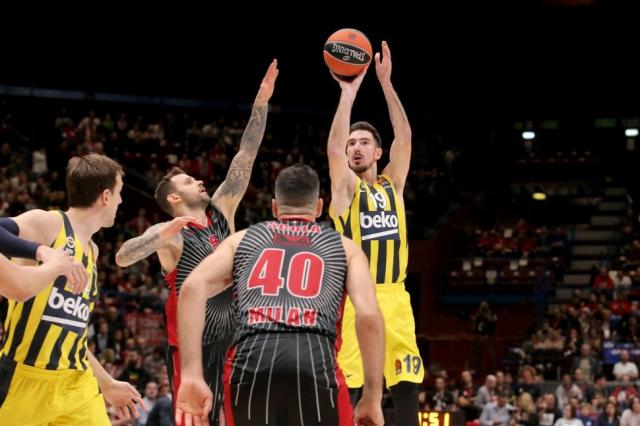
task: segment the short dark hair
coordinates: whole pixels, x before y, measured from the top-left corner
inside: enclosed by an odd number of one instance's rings
[[[69,160],[66,170],[66,185],[69,207],[84,208],[91,207],[98,199],[104,190],[115,190],[118,175],[124,176],[124,172],[121,166],[115,161],[104,155],[92,154],[80,157],[74,157]]]
[[[358,130],[365,130],[370,132],[373,136],[376,143],[377,147],[382,147],[382,142],[380,134],[376,128],[370,123],[365,121],[359,121],[352,124],[350,128],[349,133]]]
[[[281,170],[278,175],[275,182],[275,193],[276,199],[280,205],[285,205],[293,207],[299,207],[311,205],[319,198],[319,179],[317,173],[309,166],[302,164],[295,164]]]
[[[510,394],[508,390],[504,389],[500,389],[496,392],[496,396],[499,397],[509,398]]]
[[[175,192],[176,188],[174,184],[171,180],[173,177],[182,174],[186,174],[183,170],[177,167],[173,167],[162,179],[158,184],[155,191],[154,197],[159,205],[163,211],[170,215],[173,215],[173,208],[171,204],[167,199],[167,196],[172,193]]]

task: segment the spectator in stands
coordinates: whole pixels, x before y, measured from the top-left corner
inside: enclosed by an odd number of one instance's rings
[[[616,336],[619,342],[626,343],[632,343],[637,346],[638,346],[640,342],[640,338],[638,328],[638,322],[637,317],[629,314],[626,314],[622,316],[622,318],[616,325]]]
[[[487,301],[482,301],[477,312],[470,317],[474,323],[474,328],[477,338],[475,345],[475,352],[474,356],[475,366],[479,369],[482,365],[482,355],[486,350],[489,355],[490,370],[492,371],[495,366],[495,352],[494,348],[495,344],[494,339],[495,330],[496,326],[497,316],[491,309]]]
[[[620,407],[625,407],[630,406],[631,399],[637,397],[637,390],[634,384],[629,380],[629,376],[623,375],[621,378],[621,383],[617,386],[615,388],[611,395]]]
[[[603,412],[598,418],[594,426],[620,426],[620,422],[619,422],[616,404],[611,401],[607,401],[604,406]]]
[[[601,353],[602,351],[603,338],[602,337],[602,331],[598,327],[594,326],[589,328],[588,337],[588,342],[591,346],[595,354],[596,353]]]
[[[564,347],[564,339],[560,331],[561,330],[553,330],[551,333],[551,337],[549,345],[549,350],[558,354],[558,356],[561,355],[562,351]]]
[[[631,302],[627,298],[625,292],[615,292],[613,300],[610,304],[609,307],[613,315],[629,315],[631,312]]]
[[[142,366],[142,358],[137,350],[128,350],[127,353],[125,363],[125,367],[120,376],[119,380],[124,380],[129,382],[139,390],[143,390],[146,384],[150,379],[150,374]]]
[[[98,333],[95,334],[92,339],[95,343],[96,350],[95,354],[98,355],[99,354],[108,348],[113,348],[113,337],[109,331],[109,323],[106,321],[100,321],[98,328]]]
[[[467,370],[461,372],[460,377],[461,381],[459,389],[458,389],[456,402],[459,410],[464,412],[466,421],[470,421],[476,419],[478,416],[479,411],[475,405],[475,399],[477,395],[477,391],[474,384],[471,372]]]
[[[174,426],[172,399],[171,401],[171,393],[169,392],[163,396],[158,398],[155,405],[152,410],[150,410],[147,420],[146,426]]]
[[[613,279],[616,291],[621,291],[628,290],[632,285],[632,280],[628,272],[624,271],[618,271],[614,279]]]
[[[427,402],[432,410],[441,411],[446,411],[451,409],[454,403],[454,399],[452,394],[449,389],[444,378],[442,377],[436,377],[435,382],[435,389],[433,393],[427,398]]]
[[[165,361],[165,350],[163,346],[157,346],[153,349],[152,353],[145,357],[143,364],[144,368],[150,371],[158,371],[164,366],[166,366]]]
[[[536,406],[531,395],[525,392],[518,397],[517,409],[513,416],[511,424],[513,426],[539,426],[539,417],[537,413]]]
[[[158,385],[155,381],[150,381],[146,384],[145,388],[143,401],[146,408],[146,410],[139,410],[140,415],[137,421],[136,426],[146,426],[149,413],[155,405],[158,397]]]
[[[601,373],[601,374],[595,376],[594,389],[595,393],[597,394],[601,394],[603,398],[607,398],[610,394],[611,392],[608,386],[607,385],[606,377],[605,375]]]
[[[571,368],[571,372],[575,374],[575,370],[578,369],[582,370],[585,380],[590,383],[593,382],[595,375],[598,375],[600,372],[600,365],[598,361],[593,357],[591,347],[589,343],[583,343],[580,348],[580,355],[574,358]]]
[[[524,393],[529,393],[535,400],[539,397],[541,393],[540,387],[535,381],[536,371],[532,366],[526,365],[520,368],[519,375],[519,381],[514,387],[514,392],[517,397]]]
[[[577,417],[581,420],[584,426],[593,426],[596,419],[592,410],[591,404],[587,402],[582,402],[580,405],[580,409],[579,413]]]
[[[592,285],[593,289],[607,290],[611,290],[615,288],[615,284],[609,273],[608,269],[605,267],[601,267],[598,275],[594,279]]]
[[[588,401],[592,399],[595,394],[595,388],[591,384],[586,378],[581,368],[576,368],[574,372],[574,382],[578,387],[581,391],[584,399]],[[577,405],[576,408],[580,408]]]
[[[575,416],[577,411],[576,407],[570,404],[566,404],[563,409],[563,417],[559,418],[555,423],[554,426],[583,426],[582,421]]]
[[[620,360],[614,366],[613,371],[613,375],[616,380],[622,380],[623,375],[627,375],[632,380],[638,379],[638,370],[637,366],[634,362],[630,361],[630,355],[628,350],[622,350],[620,354]]]
[[[576,308],[572,306],[563,305],[561,312],[561,318],[560,329],[566,332],[570,332],[575,329],[576,331],[580,329],[579,314]]]
[[[508,426],[511,419],[511,415],[514,410],[513,406],[507,403],[508,396],[506,392],[500,392],[497,396],[497,401],[489,404],[485,405],[479,419],[480,426]]]
[[[32,166],[31,171],[34,176],[38,177],[46,174],[48,171],[47,157],[45,147],[41,146],[33,150],[32,155]]]
[[[562,412],[558,409],[558,405],[556,402],[556,396],[552,393],[547,393],[542,396],[538,401],[538,411],[540,426],[553,426],[556,420],[562,417]]]
[[[487,375],[485,380],[485,384],[479,388],[478,393],[475,400],[475,404],[479,411],[483,409],[486,404],[493,401],[493,396],[495,395],[496,379],[495,375]]]
[[[564,406],[568,404],[570,398],[575,397],[581,400],[584,398],[582,392],[574,382],[573,384],[572,376],[568,373],[562,375],[562,383],[556,388],[556,392],[555,394],[559,405]]]
[[[635,396],[630,399],[629,404],[629,408],[625,410],[622,414],[620,421],[620,426],[636,426],[640,425],[640,399]]]

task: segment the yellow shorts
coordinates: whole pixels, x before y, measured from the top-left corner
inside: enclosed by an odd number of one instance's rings
[[[48,371],[17,363],[14,370],[9,359],[3,357],[0,361],[0,426],[73,425],[109,426],[111,424],[108,418],[103,397],[99,390],[97,381],[91,370],[85,372],[72,370],[54,371]]]
[[[386,345],[384,374],[387,388],[392,386],[402,381],[417,383],[422,383],[424,376],[424,366],[416,342],[414,317],[411,307],[409,294],[404,290],[404,284],[376,284],[376,293],[378,301],[385,323],[385,341]],[[359,347],[355,330],[355,312],[351,300],[347,298],[344,309],[342,325],[342,344],[338,357],[338,363],[345,376],[348,387],[355,388],[363,386],[364,380],[363,370]]]

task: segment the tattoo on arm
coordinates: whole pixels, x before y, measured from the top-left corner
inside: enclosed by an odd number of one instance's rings
[[[117,254],[118,263],[130,265],[139,261],[147,257],[155,252],[159,249],[179,242],[181,235],[179,234],[173,237],[166,239],[160,238],[159,231],[157,228],[151,228],[141,236],[131,239],[123,244]]]
[[[263,138],[266,126],[268,108],[268,104],[258,106],[254,105],[251,117],[243,133],[238,153],[234,156],[224,181],[214,196],[214,199],[220,196],[224,196],[236,198],[241,198],[244,194],[249,183],[253,165]]]

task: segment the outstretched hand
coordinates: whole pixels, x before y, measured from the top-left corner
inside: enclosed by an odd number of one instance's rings
[[[186,225],[191,222],[197,222],[196,217],[186,216],[175,217],[175,218],[168,222],[158,230],[158,234],[161,239],[171,238],[179,234]]]
[[[274,90],[275,82],[279,73],[278,64],[277,59],[274,59],[271,63],[260,85],[260,87],[254,103],[256,105],[262,105],[267,104],[273,94]]]
[[[380,52],[376,52],[374,58],[377,77],[382,85],[390,83],[391,74],[392,66],[391,55],[389,47],[386,41],[382,41],[382,55]]]

